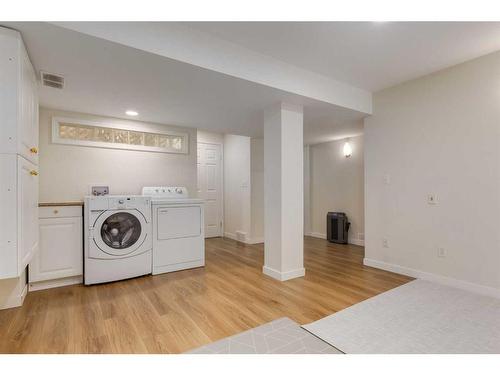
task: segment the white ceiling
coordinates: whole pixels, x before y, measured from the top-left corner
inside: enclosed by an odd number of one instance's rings
[[[140,113],[139,120],[197,128],[213,131],[259,137],[263,134],[263,110],[275,102],[286,101],[304,105],[304,139],[306,143],[315,143],[362,134],[362,113],[213,71],[46,23],[9,23],[5,25],[21,31],[36,69],[65,75],[66,85],[63,91],[44,87],[40,89],[41,105],[52,108],[125,118],[125,109],[135,109]],[[500,48],[500,24],[463,24],[321,23],[317,24],[265,23],[233,23],[195,24],[189,23],[190,27],[215,33],[219,36],[279,59],[363,88],[374,89],[391,85]],[[499,35],[494,41],[492,35]]]
[[[331,139],[347,137],[362,133],[361,121],[363,114],[218,73],[62,28],[46,23],[9,23],[4,25],[20,30],[36,69],[65,75],[65,88],[61,90],[44,87],[40,87],[40,104],[45,107],[122,118],[127,118],[124,110],[135,109],[141,114],[134,119],[159,123],[193,127],[213,131],[259,137],[263,137],[263,110],[275,102],[285,101],[304,105],[304,139],[306,143],[315,143]]]
[[[354,86],[374,92],[498,50],[500,49],[500,22],[199,22],[186,25],[283,61],[327,76]]]

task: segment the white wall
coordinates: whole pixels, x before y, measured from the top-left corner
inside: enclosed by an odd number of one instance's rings
[[[349,138],[353,151],[351,157],[347,158],[343,155],[343,147],[346,140],[341,140],[318,144],[309,146],[310,170],[310,225],[311,235],[326,238],[326,216],[329,211],[345,212],[348,216],[351,226],[349,230],[348,241],[354,244],[363,245],[364,223],[364,163],[363,136]]]
[[[304,175],[303,173],[304,193],[304,235],[311,235],[311,194],[310,190],[311,186],[310,155],[310,146],[305,144],[303,151]]]
[[[416,276],[434,279],[477,290],[500,295],[500,59],[500,53],[495,53],[374,94],[374,115],[365,120],[366,263],[391,269]],[[438,205],[428,205],[427,194],[437,194]],[[446,258],[437,257],[438,247],[445,248]],[[389,247],[382,247],[382,238],[387,238]]]
[[[224,134],[212,132],[205,131],[201,130],[197,130],[197,142],[204,143],[223,144],[224,142]]]
[[[109,185],[111,194],[140,194],[142,186],[169,185],[175,185],[186,186],[191,194],[196,194],[196,181],[197,177],[196,164],[196,150],[197,134],[195,129],[174,127],[170,126],[109,118],[84,114],[65,112],[41,108],[40,116],[40,202],[58,202],[82,200],[84,196],[89,194],[89,186],[93,184],[102,184]],[[72,117],[96,121],[104,121],[116,124],[124,123],[135,124],[146,130],[170,129],[180,131],[189,132],[189,154],[172,154],[100,148],[53,144],[51,140],[51,124],[52,116]]]
[[[250,137],[234,135],[225,135],[224,140],[224,235],[230,238],[236,238],[238,232],[242,232],[246,237],[245,241],[250,239],[251,225],[251,174],[250,170],[251,166],[251,146]]]
[[[260,243],[264,242],[264,140],[260,138],[253,138],[251,141],[251,236],[252,243]]]

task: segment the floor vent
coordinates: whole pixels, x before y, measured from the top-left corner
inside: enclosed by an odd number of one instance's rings
[[[236,231],[236,240],[240,242],[244,242],[245,243],[247,239],[247,233],[242,231]]]
[[[64,89],[64,78],[63,76],[52,73],[45,72],[41,71],[41,80],[43,85],[49,87],[60,89]]]

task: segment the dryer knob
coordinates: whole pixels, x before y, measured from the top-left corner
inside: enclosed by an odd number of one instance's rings
[[[124,204],[124,200],[121,199],[117,202],[120,204]]]

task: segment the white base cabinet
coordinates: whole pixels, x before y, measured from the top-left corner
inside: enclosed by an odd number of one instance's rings
[[[29,284],[31,290],[48,288],[81,282],[81,277],[83,273],[83,237],[82,206],[58,206],[56,207],[39,207],[39,223],[40,243],[39,250],[34,257],[29,267]]]

